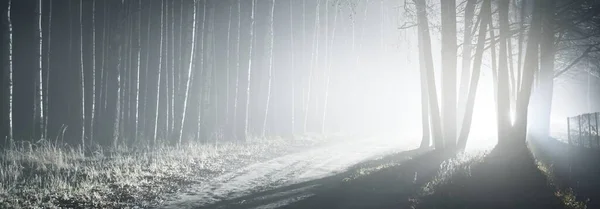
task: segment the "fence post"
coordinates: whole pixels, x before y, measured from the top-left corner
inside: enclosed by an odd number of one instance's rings
[[[593,148],[592,141],[592,136],[591,131],[592,133],[591,124],[591,114],[588,113],[587,115],[586,113],[588,126],[587,136],[588,134],[588,139],[590,147],[591,148]]]
[[[598,112],[594,113],[594,116],[596,120],[596,128],[595,126],[596,130],[595,128],[596,132],[596,143],[598,146],[596,148],[600,149],[600,138],[598,138],[598,113],[596,113]]]
[[[567,135],[568,143],[571,147],[572,145],[571,139],[570,126],[570,117],[567,117]]]
[[[581,120],[581,115],[579,115],[578,117],[577,115],[578,121],[578,129],[579,133],[578,138],[578,144],[579,146],[584,147],[582,141],[583,141],[582,138],[582,134],[581,125],[582,127]]]

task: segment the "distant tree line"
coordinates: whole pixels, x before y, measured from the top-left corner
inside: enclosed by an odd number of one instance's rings
[[[12,140],[34,142],[42,139],[75,145],[92,146],[180,144],[192,141],[211,142],[222,139],[239,140],[270,135],[288,136],[310,132],[323,133],[330,129],[339,129],[339,125],[326,122],[331,117],[337,117],[335,112],[328,112],[346,104],[330,89],[336,86],[335,76],[345,73],[340,61],[361,62],[359,50],[368,48],[366,35],[367,17],[383,21],[392,16],[393,1],[293,0],[279,1],[207,0],[67,0],[4,0],[2,4],[2,78],[0,136],[4,144]],[[381,37],[381,44],[371,48],[384,49],[384,23],[374,37]],[[340,30],[352,36],[342,36]]]

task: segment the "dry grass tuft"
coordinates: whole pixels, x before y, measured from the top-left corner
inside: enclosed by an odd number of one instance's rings
[[[183,146],[174,147],[164,146],[155,149],[122,147],[107,151],[97,146],[86,156],[81,149],[70,148],[43,141],[36,143],[26,143],[14,144],[0,152],[0,208],[57,208],[61,207],[78,208],[110,208],[147,207],[159,205],[167,196],[180,190],[192,182],[200,182],[233,169],[256,162],[285,154],[301,147],[311,146],[316,142],[307,140],[265,139],[254,138],[242,143],[226,142],[215,144],[205,144],[193,143]]]

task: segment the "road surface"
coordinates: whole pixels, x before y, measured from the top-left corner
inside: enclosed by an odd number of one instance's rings
[[[263,162],[250,165],[240,169],[229,172],[212,179],[207,182],[202,182],[196,185],[191,185],[190,189],[181,194],[177,194],[173,200],[167,201],[161,208],[201,208],[205,206],[263,191],[269,190],[288,185],[295,184],[320,178],[339,173],[360,162],[387,154],[416,148],[415,140],[410,140],[387,137],[374,137],[357,140],[347,141],[341,141],[308,150],[287,155]],[[302,194],[301,191],[309,188],[300,188],[296,190],[286,191],[286,193],[297,193],[301,194],[287,199],[266,204],[256,208],[276,208],[308,197],[311,194]],[[274,194],[284,196],[289,196],[289,194]]]

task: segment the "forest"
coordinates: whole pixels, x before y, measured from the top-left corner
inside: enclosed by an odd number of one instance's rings
[[[598,114],[600,110],[600,0],[84,0],[1,0],[0,146],[0,208],[133,208],[404,208],[437,208],[451,205],[456,208],[595,208],[599,181],[590,177],[600,173],[597,161],[600,145]],[[483,194],[484,186],[496,188],[488,197]],[[514,203],[499,203],[489,199],[512,199]],[[347,202],[348,197],[361,197]],[[582,143],[589,139],[589,148]]]

